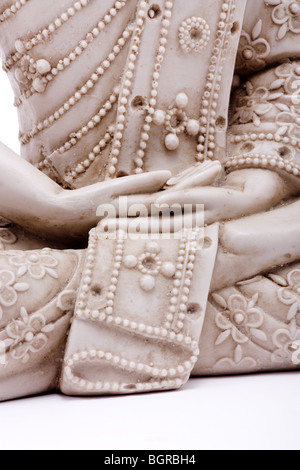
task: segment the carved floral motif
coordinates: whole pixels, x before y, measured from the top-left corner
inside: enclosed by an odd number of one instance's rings
[[[216,362],[213,368],[218,373],[244,372],[258,369],[257,356],[251,357],[243,352],[243,344],[250,344],[250,340],[256,344],[255,338],[261,342],[270,340],[273,344],[273,351],[269,352],[269,348],[261,345],[269,356],[271,362],[286,367],[294,367],[299,364],[300,329],[298,325],[300,320],[300,269],[294,267],[284,276],[279,273],[269,274],[268,278],[278,286],[275,300],[288,307],[286,319],[282,327],[274,329],[269,338],[263,329],[270,334],[269,326],[264,326],[267,314],[257,305],[259,297],[257,293],[250,301],[240,293],[231,295],[227,301],[225,295],[218,293],[212,295],[212,299],[216,306],[224,311],[218,311],[215,318],[215,324],[222,332],[217,338],[215,345],[217,347],[221,345],[229,338],[233,339],[233,357],[223,357]],[[253,282],[261,282],[256,277]],[[249,281],[240,285],[249,285]],[[269,312],[271,319],[273,313]]]
[[[281,112],[276,119],[276,123],[278,124],[279,128],[278,134],[282,136],[286,135],[291,138],[292,142],[296,143],[300,143],[300,108],[293,106],[290,109],[287,107],[286,111]]]
[[[149,242],[145,248],[145,252],[141,256],[137,257],[133,255],[129,255],[125,257],[124,262],[125,266],[129,269],[138,269],[142,276],[140,280],[140,286],[143,290],[147,291],[151,291],[155,288],[156,282],[156,277],[160,274],[167,278],[171,278],[175,275],[176,269],[172,262],[167,262],[163,263],[160,257],[161,247],[155,242]]]
[[[274,138],[278,142],[282,140],[289,142],[294,146],[300,145],[300,66],[299,62],[291,63],[287,62],[277,67],[275,71],[276,78],[266,87],[262,86],[255,88],[252,82],[248,81],[243,89],[236,93],[234,112],[230,123],[240,125],[253,123],[256,127],[260,126],[263,120],[270,123],[275,122],[277,128],[274,133]]]
[[[29,290],[29,286],[27,283],[23,283],[17,282],[15,274],[11,271],[5,270],[1,270],[0,273],[0,319],[2,319],[3,313],[3,307],[10,307],[14,306],[17,302],[18,298],[18,293],[25,292]]]
[[[293,360],[295,352],[295,343],[300,340],[300,330],[297,328],[295,319],[290,324],[289,328],[284,329],[280,329],[275,332],[273,336],[273,343],[277,348],[272,355],[272,361],[277,363],[281,363],[282,365],[293,364]]]
[[[73,290],[64,290],[59,296],[57,300],[57,306],[60,310],[65,311],[69,311],[73,310],[75,306],[76,296],[76,292]]]
[[[238,371],[244,371],[254,369],[257,367],[257,363],[255,359],[251,357],[243,357],[243,352],[242,348],[239,344],[235,350],[233,359],[229,358],[224,358],[220,360],[215,364],[214,368],[215,370],[223,373],[227,372]]]
[[[266,58],[270,55],[271,47],[267,40],[261,37],[262,29],[263,24],[261,18],[256,24],[252,30],[251,35],[244,31],[242,31],[240,41],[239,48],[237,56],[237,60],[236,67],[239,72],[248,72],[260,70],[264,68],[266,64]]]
[[[265,0],[266,5],[273,7],[272,15],[272,19],[275,24],[278,25],[277,39],[281,40],[285,38],[288,32],[296,34],[300,34],[300,4],[299,0]]]
[[[12,322],[6,327],[6,331],[8,338],[5,342],[6,347],[10,347],[10,354],[13,359],[20,360],[24,363],[28,362],[30,358],[30,353],[34,354],[44,349],[48,342],[48,338],[47,334],[54,330],[54,324],[46,324],[46,320],[43,314],[37,313],[29,316],[27,311],[23,306],[20,311],[20,318]]]
[[[216,316],[216,324],[219,329],[223,331],[218,337],[216,341],[217,346],[222,344],[225,340],[231,336],[234,341],[239,344],[243,344],[248,342],[250,337],[253,337],[261,341],[266,341],[267,339],[266,334],[260,330],[264,322],[264,313],[261,309],[257,307],[258,294],[254,296],[251,300],[246,299],[242,294],[235,294],[230,296],[227,302],[220,294],[213,294],[213,300],[225,310],[222,312],[218,312]]]
[[[216,326],[223,331],[218,337],[215,344],[217,346],[222,345],[227,339],[231,337],[235,344],[233,357],[224,357],[217,361],[213,368],[218,372],[249,371],[257,369],[258,365],[255,357],[244,357],[243,344],[247,344],[251,340],[257,339],[264,342],[269,340],[266,334],[262,329],[265,320],[266,314],[262,309],[257,306],[258,298],[258,294],[254,295],[250,301],[241,294],[232,294],[227,301],[222,294],[213,294],[212,299],[217,306],[223,308],[222,312],[218,312],[215,319]],[[299,363],[296,362],[300,341],[300,328],[296,325],[299,321],[300,305],[300,268],[290,270],[287,274],[286,278],[279,274],[273,273],[268,276],[274,283],[278,285],[277,298],[282,304],[289,307],[286,322],[288,323],[280,328],[275,329],[270,338],[274,346],[273,352],[270,353],[270,360],[275,363],[285,366],[293,367]]]
[[[300,90],[300,62],[286,62],[276,67],[275,73],[279,80],[277,83],[278,86],[283,86],[284,90],[287,95],[290,95],[295,98],[296,96],[300,105],[299,94],[300,93],[296,93]]]
[[[240,90],[236,95],[236,108],[231,120],[231,125],[236,124],[246,124],[253,123],[257,127],[261,126],[261,117],[269,113],[273,108],[276,100],[283,96],[283,93],[275,92],[264,87],[259,87],[255,89],[252,83],[248,81],[243,89]]]
[[[296,318],[300,312],[300,269],[294,269],[289,272],[287,276],[287,280],[281,276],[272,274],[271,273],[270,278],[280,286],[283,286],[278,289],[278,298],[281,303],[289,307],[287,318],[288,323]]]
[[[50,255],[45,252],[29,252],[25,253],[16,254],[10,258],[10,263],[18,268],[18,276],[21,277],[28,273],[30,277],[36,280],[40,280],[44,278],[47,274],[53,278],[58,280],[58,275],[55,269],[58,265],[57,261],[54,257]]]

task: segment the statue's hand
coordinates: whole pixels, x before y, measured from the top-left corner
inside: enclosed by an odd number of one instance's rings
[[[222,164],[218,161],[207,161],[207,162],[200,164],[194,166],[174,177],[169,180],[168,181],[165,189],[169,190],[169,192],[173,191],[177,191],[186,189],[190,189],[194,187],[204,186],[208,186],[212,184],[221,174],[222,170]]]
[[[211,161],[200,164],[198,164],[184,171],[178,175],[167,180],[163,190],[158,193],[149,192],[148,194],[137,194],[131,191],[131,195],[127,197],[127,207],[129,211],[134,206],[138,205],[139,206],[143,205],[150,214],[152,205],[157,204],[157,200],[167,195],[167,198],[173,199],[177,204],[180,203],[184,204],[183,200],[181,201],[178,196],[180,192],[186,193],[192,189],[212,185],[218,178],[222,171],[222,167],[219,161]]]
[[[97,215],[97,209],[99,205],[106,204],[117,205],[118,197],[131,194],[155,193],[161,189],[171,177],[170,172],[166,171],[153,172],[106,181],[72,191],[64,190],[37,169],[0,143],[0,215],[32,232],[47,238],[66,239],[79,238],[87,235],[89,230],[99,222]]]
[[[125,177],[113,180],[102,182],[76,190],[68,191],[65,190],[59,193],[56,198],[53,225],[54,229],[59,225],[57,232],[58,237],[68,236],[75,237],[80,236],[85,234],[100,221],[99,216],[97,216],[99,206],[104,206],[109,210],[110,206],[118,217],[118,201],[120,197],[131,195],[135,195],[136,198],[140,198],[143,193],[155,194],[162,188],[170,178],[171,174],[169,171],[155,171],[148,173]]]
[[[267,170],[251,169],[237,171],[227,176],[220,186],[193,187],[188,189],[181,189],[173,191],[167,190],[157,195],[155,203],[160,205],[165,204],[171,205],[180,203],[183,207],[186,204],[203,204],[205,212],[205,223],[210,224],[215,222],[238,218],[267,210],[275,206],[281,201],[293,195],[293,190],[289,184],[276,173]]]
[[[187,205],[203,204],[205,212],[205,223],[210,224],[219,221],[234,219],[260,212],[266,211],[275,206],[281,201],[295,194],[297,189],[275,172],[257,169],[249,169],[237,171],[216,182],[220,169],[220,163],[214,162],[206,167],[202,166],[193,170],[189,173],[173,179],[167,184],[164,190],[156,194],[129,197],[128,202],[129,206],[138,202],[146,205],[149,211],[152,204],[172,206],[176,204]]]

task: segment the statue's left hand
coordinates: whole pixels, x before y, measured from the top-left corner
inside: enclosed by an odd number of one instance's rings
[[[205,224],[211,224],[215,222],[239,218],[261,212],[266,211],[275,206],[281,201],[295,194],[296,189],[275,172],[257,169],[246,169],[237,171],[229,175],[214,186],[194,187],[182,190],[169,191],[167,190],[157,196],[155,203],[160,205],[165,204],[171,205],[179,203],[183,206],[186,204],[203,204],[205,213]]]
[[[238,218],[260,212],[266,211],[275,206],[281,201],[297,193],[297,188],[283,178],[278,173],[266,170],[252,169],[240,170],[225,176],[221,179],[217,179],[220,169],[215,163],[215,166],[208,166],[203,173],[203,167],[194,170],[178,178],[171,179],[174,185],[167,185],[164,190],[156,194],[140,196],[138,198],[134,196],[128,199],[128,204],[144,203],[150,210],[151,204],[172,206],[176,204],[189,205],[204,204],[206,224]]]

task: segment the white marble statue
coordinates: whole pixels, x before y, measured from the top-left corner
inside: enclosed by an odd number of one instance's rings
[[[0,151],[0,380],[0,401],[55,390],[72,395],[97,395],[144,392],[179,388],[192,376],[290,370],[299,368],[300,330],[300,74],[300,0],[156,0],[155,4],[147,0],[0,0],[0,44],[4,70],[9,74],[19,114],[22,159],[1,144]],[[163,206],[204,205],[205,230],[196,224],[180,237],[153,238],[131,240],[119,210],[122,196],[127,196],[128,208]],[[108,225],[115,226],[115,237],[104,240],[97,207],[113,207],[118,220],[111,218]],[[144,226],[149,225],[143,213]]]

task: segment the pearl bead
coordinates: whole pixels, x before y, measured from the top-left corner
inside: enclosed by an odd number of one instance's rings
[[[185,108],[188,104],[188,97],[185,93],[181,93],[177,95],[176,100],[176,104],[179,109],[181,109]]]
[[[158,126],[162,126],[165,122],[166,114],[165,112],[161,110],[157,110],[154,115],[153,118],[153,122]]]
[[[44,59],[41,59],[36,62],[37,71],[42,75],[44,75],[51,71],[51,65],[48,61]]]
[[[23,53],[25,52],[25,48],[23,42],[21,40],[17,40],[15,43],[15,48],[19,53]]]
[[[25,80],[26,82],[26,77],[25,77],[23,72],[20,68],[16,68],[15,73],[15,78],[16,78],[18,82],[23,83]]]
[[[44,92],[46,87],[45,86],[40,78],[36,78],[33,82],[32,85],[34,90],[39,93],[43,93]]]
[[[179,139],[177,135],[175,134],[168,134],[165,139],[165,145],[168,150],[173,151],[179,148]]]
[[[140,285],[143,290],[147,292],[149,292],[153,290],[155,286],[155,278],[152,276],[148,275],[144,275],[141,279],[140,281]]]
[[[187,131],[190,136],[196,136],[198,135],[200,130],[200,126],[199,121],[195,120],[189,120],[186,127]]]
[[[128,255],[124,260],[124,263],[127,268],[132,269],[136,267],[138,262],[137,258],[136,257],[132,255]]]
[[[176,269],[172,262],[167,262],[163,264],[162,269],[161,271],[164,276],[168,278],[172,278],[175,275]]]

